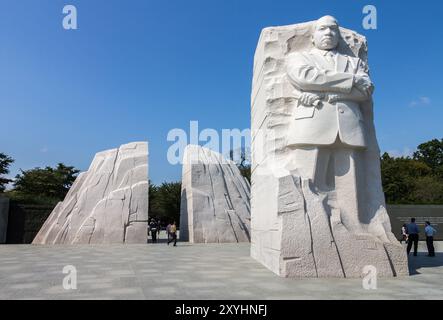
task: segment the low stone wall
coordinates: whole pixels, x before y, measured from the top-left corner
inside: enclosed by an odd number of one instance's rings
[[[9,199],[5,197],[0,196],[0,244],[2,244],[6,242],[6,238],[8,222],[9,204]]]
[[[389,214],[392,227],[392,231],[397,238],[401,240],[401,228],[404,223],[409,223],[412,217],[416,218],[416,223],[418,224],[420,231],[420,238],[425,239],[424,229],[425,221],[430,221],[433,227],[437,229],[437,233],[434,240],[443,240],[443,205],[387,205],[387,209]]]
[[[54,207],[55,206],[47,205],[23,204],[11,200],[9,208],[9,218],[6,241],[7,244],[24,244],[31,243],[47,218],[50,214]]]

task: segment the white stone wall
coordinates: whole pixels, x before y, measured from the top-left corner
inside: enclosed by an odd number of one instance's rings
[[[188,145],[186,149],[183,162],[181,211],[180,224],[180,239],[194,243],[250,242],[250,187],[248,181],[243,177],[235,164],[231,161],[224,159],[222,155],[200,146]]]
[[[66,244],[131,243],[147,243],[148,202],[148,142],[135,142],[123,145],[118,148],[97,153],[94,158],[88,171],[80,174],[77,178],[63,201],[57,205],[35,238],[32,244]]]

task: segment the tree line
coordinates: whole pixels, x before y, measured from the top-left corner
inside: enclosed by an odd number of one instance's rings
[[[443,204],[443,140],[433,139],[433,140],[420,144],[412,156],[398,157],[391,156],[387,153],[384,153],[381,158],[381,168],[383,188],[387,203],[394,204]]]
[[[434,139],[427,142],[420,144],[412,155],[397,157],[384,153],[381,157],[381,168],[383,188],[387,203],[392,204],[443,204],[443,140]],[[5,177],[9,172],[10,166],[15,160],[4,153],[0,153],[0,193],[15,201],[46,204],[55,204],[59,201],[62,201],[72,185],[80,171],[74,167],[60,163],[53,167],[48,166],[43,168],[38,167],[27,170],[20,170],[13,180]],[[150,216],[163,220],[179,222],[181,194],[181,182],[164,182],[160,185],[156,185],[150,182],[149,189],[149,208]],[[245,153],[237,163],[240,173],[250,181],[251,168]],[[13,184],[10,189],[6,191],[6,185]]]
[[[74,182],[80,171],[73,166],[68,166],[62,163],[58,164],[54,167],[47,166],[43,168],[38,167],[27,170],[20,170],[14,179],[9,179],[4,176],[10,173],[10,165],[14,163],[14,159],[4,153],[0,153],[0,193],[9,198],[20,203],[33,204],[51,205],[55,206],[58,202],[63,200]],[[179,224],[181,193],[181,182],[165,182],[158,186],[149,181],[149,216],[167,222],[175,221]],[[7,185],[12,183],[12,188],[6,190]]]

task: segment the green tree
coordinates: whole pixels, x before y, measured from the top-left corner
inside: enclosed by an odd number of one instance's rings
[[[163,182],[160,186],[156,186],[150,183],[149,194],[149,216],[157,218],[167,222],[171,221],[175,221],[179,224],[180,214],[181,192],[181,182]]]
[[[414,189],[411,196],[412,203],[417,204],[443,204],[443,185],[442,181],[437,177],[432,175],[416,178],[414,185]]]
[[[180,214],[181,192],[181,182],[164,182],[158,188],[158,201],[160,208],[160,216],[174,220],[179,223]]]
[[[431,153],[422,151],[426,148],[419,148],[413,158],[407,157],[392,157],[388,154],[384,153],[381,158],[381,164],[382,182],[385,195],[387,202],[393,204],[443,204],[443,180],[441,176],[437,175],[431,165],[436,163],[435,160],[429,161],[425,161],[425,159],[435,158],[436,154],[431,157],[425,156]],[[422,147],[426,144],[421,144]]]
[[[0,193],[4,191],[8,183],[12,182],[12,180],[6,178],[1,176],[9,173],[9,167],[14,161],[15,160],[3,153],[0,153]]]
[[[413,158],[418,161],[426,163],[433,171],[433,173],[443,178],[443,139],[440,140],[436,139],[420,144],[417,148],[417,151],[413,153]]]
[[[148,210],[149,216],[153,217],[157,217],[159,214],[158,192],[158,187],[155,185],[149,180],[149,193]]]
[[[36,168],[24,171],[25,170],[20,170],[20,174],[17,175],[14,184],[14,190],[15,194],[26,198],[48,198],[52,199],[63,200],[76,178],[79,171],[72,166],[67,166],[62,163],[60,163],[54,168],[48,166],[44,168]]]
[[[242,176],[246,178],[250,184],[251,180],[251,169],[250,152],[249,152],[243,148],[242,148],[239,155],[239,159],[235,162]],[[232,149],[230,152],[230,157],[231,161],[234,161],[234,152]]]

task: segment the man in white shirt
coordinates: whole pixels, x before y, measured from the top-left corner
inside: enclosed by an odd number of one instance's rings
[[[426,221],[425,224],[426,244],[427,244],[428,252],[428,256],[433,257],[435,256],[435,251],[433,243],[433,238],[436,232],[436,229],[432,227],[429,221]]]

